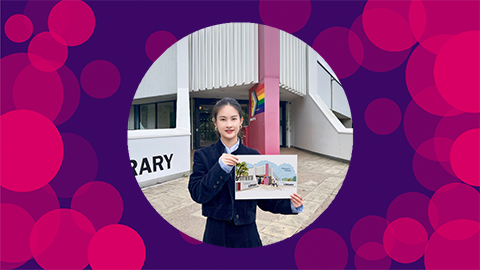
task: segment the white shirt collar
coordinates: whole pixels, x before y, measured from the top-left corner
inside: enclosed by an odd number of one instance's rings
[[[230,148],[227,147],[221,139],[220,140],[225,147],[225,149],[227,153],[227,154],[231,154],[233,152],[238,149],[240,141],[239,137],[238,139],[237,137],[237,143]]]

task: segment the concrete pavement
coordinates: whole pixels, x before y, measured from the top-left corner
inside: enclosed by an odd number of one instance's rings
[[[349,166],[348,162],[335,160],[312,153],[294,148],[281,148],[281,155],[298,155],[298,183],[297,192],[304,197],[304,211],[297,215],[282,215],[265,212],[257,207],[257,225],[263,245],[268,245],[285,239],[302,230],[315,220],[331,203],[341,187]],[[188,176],[142,189],[146,197],[161,216],[180,231],[200,241],[202,240],[206,219],[201,214],[201,205],[191,200],[188,190]]]

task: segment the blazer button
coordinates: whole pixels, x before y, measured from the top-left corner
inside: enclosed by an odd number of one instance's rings
[[[239,215],[237,213],[236,218],[237,219],[239,219]]]
[[[218,186],[215,185],[212,187],[216,188]]]
[[[220,177],[221,181],[223,178],[221,175]]]
[[[215,182],[218,184],[220,184],[220,181]]]

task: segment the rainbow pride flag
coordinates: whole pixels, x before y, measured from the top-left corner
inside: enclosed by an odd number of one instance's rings
[[[264,112],[264,95],[265,97],[264,90],[264,84],[262,84],[259,88],[251,93],[252,97],[251,98],[251,109],[252,114],[251,116]]]

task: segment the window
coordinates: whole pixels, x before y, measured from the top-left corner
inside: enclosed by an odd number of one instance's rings
[[[169,102],[150,103],[148,104],[132,105],[129,116],[128,125],[128,130],[143,129],[153,129],[172,128],[176,128],[176,107],[175,101],[167,101]]]

